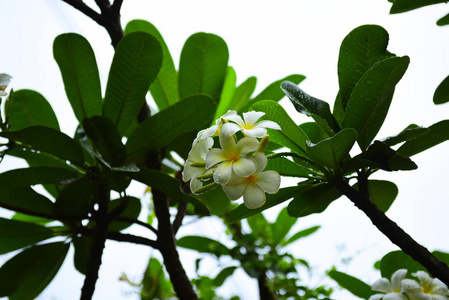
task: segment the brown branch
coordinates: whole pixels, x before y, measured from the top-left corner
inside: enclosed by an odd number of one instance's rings
[[[126,242],[143,245],[149,246],[154,248],[157,249],[159,248],[158,242],[145,238],[142,237],[129,234],[125,234],[117,232],[108,232],[107,237],[107,239],[113,240],[121,242]]]
[[[178,209],[177,214],[174,221],[173,222],[173,232],[175,236],[182,224],[182,222],[186,214],[187,210],[187,202],[186,202],[181,199],[179,199]]]
[[[338,190],[351,200],[354,204],[357,207],[365,213],[376,227],[395,244],[414,259],[425,267],[434,277],[438,278],[447,285],[449,285],[449,267],[437,258],[427,249],[418,243],[394,222],[390,219],[371,202],[369,198],[366,197],[361,193],[350,186],[347,182],[340,178],[335,184]]]
[[[81,0],[61,0],[63,1],[80,11],[87,16],[98,23],[101,21],[101,15],[99,14],[88,6]]]
[[[112,219],[115,221],[125,222],[127,223],[136,224],[144,227],[150,230],[157,235],[158,233],[158,232],[154,227],[149,224],[136,219],[125,217],[116,217]]]

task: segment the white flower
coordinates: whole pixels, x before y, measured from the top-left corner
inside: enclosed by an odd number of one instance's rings
[[[253,158],[246,155],[258,149],[259,145],[259,141],[255,138],[247,137],[242,138],[236,143],[234,134],[236,133],[230,123],[225,123],[222,127],[220,132],[219,139],[221,149],[217,148],[211,149],[207,155],[205,165],[206,169],[216,166],[213,177],[215,182],[221,185],[227,184],[229,181],[233,172],[238,176],[242,177],[246,177],[252,174],[256,171],[256,164]]]
[[[206,129],[204,129],[198,132],[197,136],[193,142],[193,145],[197,143],[199,141],[206,138],[215,136],[219,136],[221,128],[225,122],[226,121],[228,121],[228,118],[237,115],[237,111],[230,110],[218,119],[216,120],[215,124],[210,127]]]
[[[238,200],[243,194],[244,204],[249,208],[254,209],[263,205],[266,200],[265,192],[273,194],[278,192],[280,185],[280,175],[275,171],[263,171],[267,164],[267,157],[261,152],[256,152],[253,157],[257,167],[254,173],[248,176],[243,177],[233,176],[227,184],[222,186],[223,190],[231,200]]]
[[[409,295],[411,299],[416,300],[447,300],[449,295],[449,291],[446,285],[438,279],[430,277],[425,271],[419,271],[411,275],[418,277],[420,282],[419,285],[416,281],[409,279],[403,279],[402,283],[404,291]]]
[[[196,177],[203,174],[207,172],[207,170],[205,167],[205,160],[210,148],[213,146],[213,139],[209,137],[201,140],[195,144],[193,146],[190,152],[187,159],[182,173],[182,177],[184,182],[188,182],[190,179],[190,188],[193,193],[202,187],[202,182],[198,179]]]
[[[382,278],[373,283],[372,290],[382,292],[386,294],[376,294],[370,297],[369,300],[381,300],[379,299],[388,300],[407,300],[408,298],[402,294],[402,281],[405,277],[407,273],[407,269],[400,269],[393,273],[391,277],[391,283],[387,278]]]
[[[5,90],[9,84],[12,78],[10,75],[3,73],[1,73],[0,76],[0,96],[5,96],[8,94],[5,91]]]
[[[265,115],[265,112],[260,112],[253,111],[249,112],[243,113],[243,120],[238,114],[228,116],[227,120],[234,122],[238,125],[239,130],[243,132],[245,136],[259,138],[263,138],[267,133],[267,128],[278,130],[281,130],[280,126],[276,123],[272,121],[268,120],[264,120],[259,122],[257,122],[261,117]]]

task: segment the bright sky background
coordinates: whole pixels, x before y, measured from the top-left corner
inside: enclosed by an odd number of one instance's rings
[[[237,1],[189,0],[169,0],[163,1],[125,0],[122,10],[122,25],[133,19],[144,19],[153,23],[163,35],[177,65],[184,41],[193,33],[201,31],[217,34],[227,42],[230,53],[230,63],[236,70],[239,84],[251,75],[259,78],[256,94],[270,83],[290,74],[299,73],[308,77],[300,86],[309,94],[332,103],[338,90],[337,62],[340,43],[351,30],[363,24],[379,24],[390,33],[389,52],[410,56],[411,64],[403,79],[398,85],[389,115],[377,138],[396,134],[412,122],[426,127],[449,116],[449,105],[435,106],[432,102],[433,91],[449,73],[449,26],[437,27],[435,21],[447,13],[447,6],[436,5],[400,15],[389,15],[390,3],[386,0],[281,0],[277,1],[251,0]],[[66,97],[58,67],[52,56],[52,42],[57,35],[68,32],[76,32],[85,36],[94,48],[103,85],[105,84],[113,52],[107,32],[92,21],[60,0],[2,0],[1,17],[3,26],[0,73],[8,73],[14,77],[12,84],[14,90],[28,88],[40,92],[52,103],[63,131],[72,136],[76,122]],[[315,271],[312,284],[323,284],[324,272],[336,264],[342,270],[371,283],[380,277],[371,265],[388,252],[397,248],[373,227],[369,220],[344,197],[335,202],[322,214],[309,216],[296,222],[296,231],[314,225],[324,226],[318,233],[294,245],[290,250],[310,262]],[[379,172],[376,177],[393,181],[399,186],[399,197],[387,214],[415,239],[431,250],[449,251],[449,241],[447,237],[448,219],[447,167],[449,163],[449,144],[444,144],[413,158],[420,168],[412,172],[393,173]],[[133,280],[139,281],[150,255],[155,252],[146,247],[108,242],[94,299],[137,299],[126,284],[117,280],[123,271]],[[83,278],[73,267],[73,252],[70,251],[61,271],[39,299],[79,299]],[[243,299],[256,299],[257,289],[256,282],[245,278],[240,271],[236,280],[229,280],[222,291],[223,295],[239,294]],[[223,228],[208,219],[184,227],[179,236],[195,233],[222,240],[224,236]],[[181,250],[187,271],[193,275],[194,257],[190,251]],[[9,158],[0,165],[0,171],[25,166],[23,162]],[[309,121],[306,117],[300,116],[287,101],[282,100],[291,115],[298,122]],[[219,270],[212,265],[203,266],[201,270],[205,275],[214,276]],[[132,233],[153,237],[147,231],[133,228]],[[343,292],[336,294],[336,299],[356,299]],[[135,186],[136,195],[143,195],[143,186]],[[10,255],[0,257],[0,264],[4,263]],[[347,258],[353,258],[347,265],[341,262]],[[94,8],[93,1],[86,1]],[[269,212],[269,218],[275,214]]]

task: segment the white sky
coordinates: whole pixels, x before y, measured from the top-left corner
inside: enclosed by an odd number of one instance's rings
[[[332,104],[338,90],[337,61],[340,43],[351,30],[363,24],[377,24],[383,26],[390,34],[389,50],[398,55],[410,55],[411,65],[397,88],[390,113],[378,138],[396,134],[411,123],[427,126],[449,117],[449,105],[435,106],[432,102],[433,93],[438,84],[449,74],[449,59],[443,55],[449,51],[449,27],[437,27],[435,21],[447,13],[447,6],[438,5],[399,15],[388,15],[390,4],[385,0],[281,0],[277,1],[235,0],[224,1],[202,0],[168,0],[164,1],[126,0],[122,10],[122,25],[133,19],[144,19],[153,23],[161,32],[177,65],[183,44],[190,35],[199,31],[214,33],[225,39],[230,50],[230,63],[236,70],[239,83],[251,75],[258,78],[257,93],[270,83],[287,75],[298,73],[308,77],[300,86],[308,93]],[[12,85],[15,89],[29,88],[40,92],[52,103],[63,131],[72,136],[76,123],[66,97],[58,67],[52,56],[52,42],[57,35],[67,32],[76,32],[85,36],[94,48],[104,86],[113,52],[107,32],[95,23],[59,0],[2,0],[1,18],[3,26],[0,73],[10,73],[14,78]],[[321,284],[319,279],[325,277],[324,271],[337,264],[341,269],[370,283],[380,276],[372,268],[373,263],[395,247],[373,227],[368,219],[345,199],[341,198],[330,206],[324,213],[299,220],[296,225],[297,230],[318,224],[324,226],[317,234],[294,245],[291,249],[299,257],[307,259],[317,271],[314,283]],[[431,250],[449,251],[449,240],[446,233],[449,227],[447,181],[447,167],[449,163],[449,144],[444,144],[413,158],[420,168],[416,172],[380,173],[376,177],[394,181],[399,187],[399,197],[387,214],[413,237]],[[94,299],[137,299],[126,285],[117,280],[122,272],[126,272],[130,278],[139,281],[151,252],[147,247],[108,242]],[[72,251],[55,280],[38,299],[78,299],[83,277],[73,269]],[[222,291],[226,295],[238,294],[244,299],[255,299],[257,291],[256,283],[239,275],[238,279],[228,283]],[[180,235],[194,232],[223,240],[224,230],[214,222],[205,220],[185,227]],[[180,250],[187,269],[192,276],[194,262],[192,252]],[[25,166],[21,161],[11,159],[3,161],[0,171]],[[296,121],[303,122],[309,120],[296,113],[290,104],[284,101],[285,106]],[[203,266],[202,271],[211,276],[217,273],[218,268]],[[134,233],[152,237],[145,230],[133,229]],[[336,299],[352,299],[348,294],[338,293]],[[352,257],[350,264],[342,265],[341,259]],[[0,260],[1,265],[10,256],[2,256]],[[136,187],[137,194],[143,193],[142,187]]]

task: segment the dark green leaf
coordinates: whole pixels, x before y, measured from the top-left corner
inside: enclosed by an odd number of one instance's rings
[[[94,53],[88,41],[83,36],[73,33],[66,33],[58,36],[54,41],[53,50],[54,57],[59,66],[62,75],[67,96],[77,119],[80,123],[84,118],[101,114],[102,104],[101,83]]]
[[[377,25],[363,25],[355,29],[348,34],[342,42],[340,49],[338,64],[339,90],[338,100],[335,105],[340,105],[345,110],[354,88],[367,71],[376,63],[394,55],[386,50],[389,38],[388,33],[385,29]],[[338,111],[338,107],[334,107],[334,111]]]
[[[0,269],[0,282],[3,282],[0,286],[0,297],[7,296],[12,300],[17,300],[34,299],[41,293],[52,280],[61,266],[69,249],[69,245],[62,242],[57,242],[28,248],[6,262]]]
[[[429,130],[428,128],[419,127],[418,125],[412,124],[411,124],[397,135],[395,136],[389,137],[382,141],[382,142],[390,147],[403,142],[411,140],[424,134],[430,131]]]
[[[31,223],[44,226],[50,222],[52,221],[52,220],[44,218],[28,215],[20,213],[15,213],[11,218],[11,220],[20,221],[24,222]]]
[[[109,204],[108,208],[111,211],[115,209],[121,205],[125,205],[124,209],[118,216],[119,218],[122,217],[130,219],[137,219],[141,211],[141,203],[140,199],[130,196],[125,198],[112,200]],[[111,231],[115,231],[117,232],[125,229],[132,225],[132,223],[128,222],[112,221],[108,228]]]
[[[220,287],[223,285],[227,278],[231,276],[237,268],[238,267],[232,266],[230,267],[224,268],[224,269],[220,271],[220,272],[213,280],[213,286]]]
[[[251,216],[261,212],[267,209],[277,205],[290,199],[296,195],[301,193],[312,188],[313,185],[306,183],[301,183],[296,186],[284,188],[281,188],[278,193],[274,194],[268,194],[266,199],[266,203],[262,207],[255,209],[251,209],[247,208],[244,204],[239,205],[238,207],[230,212],[228,216],[228,222],[232,223]]]
[[[155,258],[151,257],[148,264],[147,268],[146,268],[142,282],[141,300],[166,299],[168,299],[173,296],[173,288],[170,280],[167,280],[165,274],[163,265]]]
[[[230,109],[230,103],[233,97],[236,87],[236,73],[234,69],[230,66],[228,66],[220,98],[215,115],[213,120],[216,120],[226,113]]]
[[[305,114],[312,117],[320,126],[325,132],[331,136],[340,130],[339,126],[331,112],[329,104],[326,102],[313,97],[307,94],[303,91],[295,84],[288,81],[286,81],[281,84],[282,89],[293,104],[296,110],[301,113]]]
[[[50,229],[36,224],[0,218],[0,254],[4,254],[36,243],[47,239],[53,236],[53,231]]]
[[[232,110],[241,111],[245,104],[247,104],[256,87],[257,82],[257,78],[255,77],[249,77],[249,78],[236,88],[233,94],[233,96],[230,102],[227,110]]]
[[[266,241],[264,242],[268,243],[269,236],[271,236],[270,227],[270,225],[262,213],[260,213],[249,217],[245,220],[249,223],[248,224],[251,229],[251,235],[256,236],[260,239]]]
[[[319,229],[320,229],[320,226],[314,226],[300,231],[294,234],[289,238],[288,239],[283,241],[281,244],[283,247],[292,243],[300,239],[308,236],[314,233]]]
[[[251,106],[250,110],[265,112],[263,119],[275,121],[280,126],[282,130],[268,130],[270,136],[270,140],[288,148],[302,156],[308,156],[305,150],[307,137],[305,133],[300,129],[285,111],[279,103],[270,100],[268,101],[260,101]]]
[[[342,287],[346,289],[350,292],[356,296],[364,299],[368,299],[371,296],[376,293],[371,288],[371,286],[364,282],[359,279],[349,275],[335,270],[332,270],[327,273],[333,279]]]
[[[386,117],[392,98],[395,87],[404,74],[408,66],[410,59],[406,57],[391,57],[377,63],[363,75],[353,90],[346,108],[345,117],[343,121],[343,128],[353,128],[357,130],[358,134],[358,143],[363,151],[366,149],[372,141],[381,127]]]
[[[229,55],[227,46],[223,39],[218,36],[212,34],[200,32],[192,35],[187,40],[182,50],[179,68],[179,75],[178,79],[179,89],[179,96],[182,99],[199,94],[205,94],[210,96],[217,103],[223,87],[226,74]]]
[[[143,167],[140,172],[132,174],[132,178],[149,186],[153,189],[158,189],[156,190],[162,191],[175,198],[182,199],[187,202],[192,204],[195,208],[195,212],[201,215],[210,215],[209,211],[206,206],[194,197],[186,194],[181,191],[180,186],[180,182],[176,179],[166,174],[156,170],[144,169]]]
[[[292,161],[286,158],[282,157],[273,157],[275,158],[270,158],[266,167],[265,170],[272,170],[276,171],[282,176],[304,177],[308,177],[308,172],[302,167],[298,165]]]
[[[174,140],[180,135],[184,133],[199,129],[209,121],[215,107],[212,101],[208,96],[202,95],[197,95],[183,100],[147,119],[139,125],[135,131],[130,136],[126,144],[126,150],[128,154],[128,161],[136,161],[143,158],[146,153],[164,147]]]
[[[160,44],[157,39],[148,33],[140,32],[134,32],[126,35],[122,38],[117,46],[112,63],[107,84],[103,110],[103,115],[112,121],[117,127],[121,135],[128,135],[131,129],[137,125],[137,117],[145,102],[145,97],[151,84],[155,79],[161,67],[162,61],[162,49]]]
[[[90,138],[95,148],[100,154],[102,158],[112,166],[118,166],[124,163],[126,156],[125,146],[122,144],[120,134],[115,126],[109,119],[99,116],[83,119],[83,127],[87,136]]]
[[[174,63],[167,46],[162,36],[153,24],[143,20],[132,20],[125,26],[125,34],[137,31],[142,31],[150,34],[156,38],[162,47],[163,59],[161,68],[156,78],[150,87],[150,91],[159,109],[162,110],[175,103],[179,100],[178,95],[177,73],[175,68]]]
[[[380,268],[381,272],[381,276],[384,278],[390,279],[394,272],[400,269],[407,269],[409,277],[411,274],[420,270],[426,270],[422,265],[403,252],[401,251],[394,251],[387,254],[381,259]]]
[[[293,226],[296,223],[297,219],[290,216],[287,211],[287,208],[283,208],[277,217],[276,221],[272,224],[271,229],[271,234],[273,239],[273,243],[272,246],[276,246],[282,242],[285,238],[290,230]]]
[[[336,188],[333,184],[321,184],[303,192],[298,194],[294,198],[289,204],[287,208],[289,215],[297,218],[306,216],[315,213],[320,213],[324,211],[329,205],[331,203],[342,195]]]
[[[402,156],[400,154],[383,143],[379,141],[375,141],[366,151],[356,156],[350,160],[346,161],[342,164],[342,168],[349,172],[353,172],[365,167],[371,167],[381,169],[387,171],[409,170],[413,170],[417,168],[417,166],[410,158]]]
[[[61,183],[64,181],[74,179],[79,177],[79,174],[69,170],[61,168],[51,167],[29,167],[31,168],[15,169],[11,170],[0,174],[0,190],[14,188],[22,187],[26,187],[31,185],[52,183],[55,184]]]
[[[442,26],[449,25],[449,14],[446,15],[438,20],[436,24],[439,26]]]
[[[19,90],[14,92],[14,96],[9,113],[10,130],[13,131],[22,129],[26,127],[39,125],[49,127],[59,131],[59,126],[57,118],[49,102],[39,93],[31,90]]]
[[[218,187],[212,190],[211,190],[206,193],[194,196],[197,198],[205,205],[210,212],[210,214],[218,216],[222,216],[227,212],[231,202],[230,200],[224,192],[222,188]]]
[[[18,187],[20,188],[6,189],[2,189],[0,193],[0,207],[2,207],[11,210],[15,210],[24,213],[28,213],[32,215],[36,214],[46,216],[53,216],[53,203],[49,199],[38,193],[29,187]]]
[[[317,162],[327,167],[334,169],[338,169],[340,162],[348,155],[354,144],[357,139],[357,133],[353,128],[348,128],[342,130],[331,137],[323,140],[316,144],[308,142],[307,145],[307,151],[310,156]]]
[[[299,126],[309,138],[308,140],[315,144],[327,138],[329,138],[329,135],[315,122],[306,122],[299,125]]]
[[[419,153],[439,144],[445,141],[449,140],[449,120],[443,120],[428,127],[429,131],[426,133],[412,140],[408,141],[401,146],[397,151],[398,154],[404,156],[409,157]]]
[[[441,104],[445,103],[449,101],[449,76],[447,76],[439,85],[435,91],[433,98],[433,100],[434,104]]]
[[[59,216],[60,215],[76,217],[81,219],[86,218],[88,213],[90,212],[91,208],[94,203],[94,198],[96,187],[91,175],[86,175],[80,179],[66,186],[60,193],[55,203],[55,210]]]
[[[439,251],[433,251],[432,254],[440,260],[446,264],[449,265],[449,253],[447,253]]]
[[[388,181],[380,180],[368,180],[368,187],[371,201],[377,206],[377,208],[383,212],[386,212],[390,207],[396,198],[399,192],[397,186],[393,183]],[[358,182],[353,187],[358,190]]]
[[[87,272],[88,265],[90,254],[92,243],[92,237],[81,235],[83,236],[76,237],[73,239],[74,251],[74,265],[77,270],[82,274],[86,274]]]
[[[47,153],[64,160],[68,160],[79,165],[83,165],[84,159],[82,151],[78,144],[72,139],[63,133],[51,128],[43,126],[32,126],[17,131],[3,132],[0,133],[1,137],[7,138],[17,143],[24,147]]]
[[[230,249],[221,243],[215,240],[206,237],[196,236],[184,236],[177,241],[177,246],[197,251],[203,253],[208,253],[213,254],[218,257],[225,255],[230,255]]]
[[[390,11],[390,14],[402,13],[405,12],[422,7],[434,4],[441,3],[445,3],[448,1],[444,0],[394,0],[393,3],[392,7]]]

